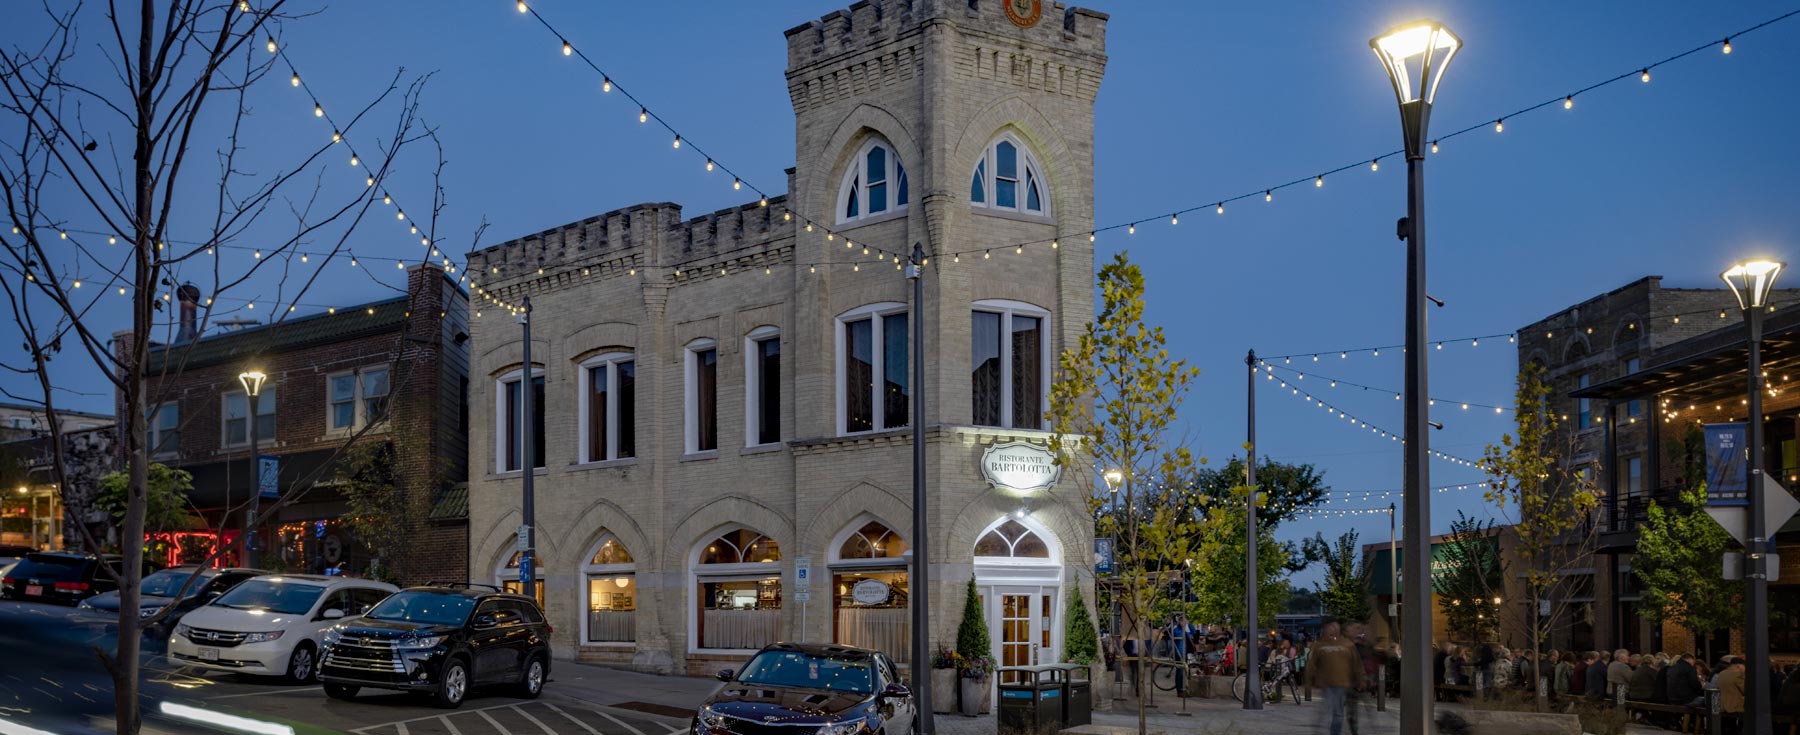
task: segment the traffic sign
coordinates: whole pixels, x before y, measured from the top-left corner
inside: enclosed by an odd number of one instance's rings
[[[530,547],[531,525],[522,524],[517,527],[516,543],[515,548],[516,552],[522,554]]]
[[[810,558],[806,557],[797,557],[795,560],[795,586],[797,591],[809,591],[811,586],[810,563]],[[803,602],[805,598],[796,597]]]
[[[1800,502],[1778,481],[1764,473],[1759,475],[1762,480],[1762,491],[1765,528],[1761,530],[1761,537],[1767,540],[1772,539],[1774,532],[1782,526],[1800,510]],[[1741,544],[1747,544],[1748,505],[1726,506],[1708,505],[1704,510]]]

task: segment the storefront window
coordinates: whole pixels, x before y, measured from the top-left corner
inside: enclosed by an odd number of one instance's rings
[[[879,650],[900,661],[910,661],[910,632],[908,575],[904,560],[909,545],[884,524],[870,521],[851,533],[838,547],[832,561],[833,640],[841,644]]]
[[[609,537],[600,543],[583,570],[587,580],[587,615],[585,640],[589,642],[631,642],[636,640],[635,615],[637,596],[634,558],[616,538]]]
[[[263,554],[262,566],[272,571],[282,572],[365,577],[370,575],[371,552],[355,538],[346,524],[330,518],[283,523],[274,528],[275,539],[270,549]]]
[[[780,550],[776,541],[749,529],[737,529],[715,538],[700,549],[696,572],[697,641],[700,649],[754,650],[777,641],[781,635],[782,582],[779,574]]]
[[[528,594],[523,591],[524,587],[519,578],[521,554],[515,551],[495,574],[503,591],[514,594]],[[544,585],[545,570],[540,559],[534,571],[534,581],[532,595],[541,609],[545,608]]]

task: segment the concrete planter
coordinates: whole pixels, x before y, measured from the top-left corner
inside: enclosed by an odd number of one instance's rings
[[[993,686],[991,681],[987,679],[960,678],[959,682],[960,698],[959,706],[961,714],[971,717],[986,713],[988,709],[988,699]]]
[[[931,669],[931,676],[932,708],[935,714],[948,714],[957,711],[958,691],[957,669]]]

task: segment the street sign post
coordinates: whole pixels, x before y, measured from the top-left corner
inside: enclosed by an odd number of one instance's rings
[[[810,600],[811,577],[809,557],[796,557],[795,562],[795,591],[793,596],[794,600],[802,604],[802,613],[801,640],[804,641],[806,636],[807,604]]]

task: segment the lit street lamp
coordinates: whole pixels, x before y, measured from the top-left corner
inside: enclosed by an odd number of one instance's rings
[[[1459,38],[1440,23],[1429,19],[1395,26],[1369,42],[1387,72],[1399,104],[1408,169],[1407,215],[1396,230],[1408,244],[1406,282],[1404,464],[1404,525],[1409,542],[1404,567],[1404,598],[1410,601],[1430,600],[1428,559],[1430,544],[1427,381],[1425,255],[1423,167],[1431,105],[1448,65],[1462,45]],[[1431,660],[1430,604],[1417,604],[1402,632],[1402,658],[1411,664],[1401,668],[1401,735],[1424,735],[1432,730],[1433,688]]]
[[[258,554],[255,532],[260,502],[260,469],[257,424],[260,390],[267,378],[265,373],[253,369],[239,374],[239,378],[247,397],[247,436],[249,443],[250,470],[249,475],[251,488],[248,507],[245,518],[245,566],[254,568],[258,566]]]
[[[1763,432],[1762,398],[1764,387],[1761,364],[1762,323],[1768,297],[1784,263],[1760,260],[1736,264],[1722,274],[1740,304],[1747,328],[1748,369],[1747,390],[1748,408],[1746,434],[1749,474],[1747,486],[1748,524],[1745,534],[1745,606],[1749,614],[1745,633],[1745,732],[1770,732],[1772,728],[1769,685],[1767,560],[1775,545],[1765,535]]]

